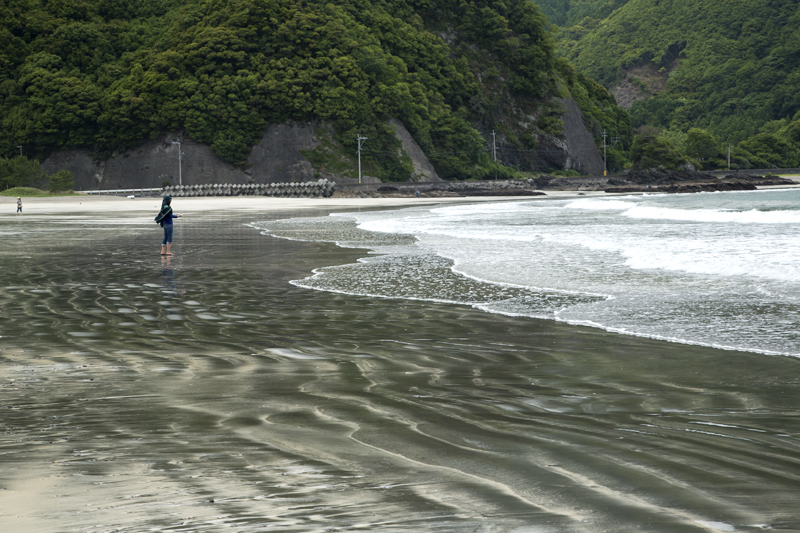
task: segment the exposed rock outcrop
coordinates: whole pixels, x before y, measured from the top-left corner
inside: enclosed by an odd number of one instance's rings
[[[652,65],[647,64],[637,66],[626,71],[624,79],[611,89],[611,91],[620,107],[626,109],[630,109],[634,102],[665,91],[669,77],[669,73],[676,69],[679,63],[675,59],[666,70],[661,72]]]
[[[193,185],[218,183],[241,184],[289,182],[325,179],[341,184],[358,183],[357,178],[347,177],[327,172],[322,168],[315,168],[304,154],[320,147],[324,143],[317,136],[327,126],[309,122],[288,122],[269,126],[258,143],[252,149],[245,168],[236,167],[219,159],[207,145],[197,142],[178,132],[163,135],[101,161],[94,160],[88,150],[67,150],[55,153],[45,160],[42,167],[50,174],[62,169],[70,170],[75,177],[75,190],[141,188],[159,188],[165,185]],[[602,162],[593,140],[583,121],[583,115],[574,100],[564,100],[566,111],[564,115],[565,138],[546,151],[554,161],[545,161],[546,165],[577,169],[588,174],[602,174]],[[403,149],[411,159],[414,167],[414,180],[427,182],[442,181],[423,151],[399,120],[393,118],[390,122]],[[376,177],[362,176],[362,183],[381,183]],[[179,173],[178,146],[175,141],[180,141],[183,155]]]
[[[603,175],[604,167],[602,158],[597,148],[593,137],[585,125],[584,116],[575,100],[571,98],[565,98],[561,100],[566,110],[562,117],[564,128],[567,154],[568,158],[563,169],[573,169],[588,175]]]
[[[609,179],[605,192],[621,193],[636,192],[679,193],[754,190],[759,186],[796,185],[794,181],[788,179],[772,176],[752,176],[741,174],[733,174],[718,178],[712,174],[693,171],[688,169],[674,170],[656,169],[633,170],[624,179],[618,178]]]
[[[402,148],[411,159],[414,167],[414,181],[423,181],[427,182],[434,181],[443,181],[439,177],[434,168],[423,151],[410,134],[400,120],[394,118],[389,120],[389,124],[394,128],[397,139],[401,142]]]
[[[302,152],[317,149],[323,142],[318,138],[319,132],[330,137],[333,133],[329,126],[311,122],[287,122],[278,124],[271,124],[265,132],[258,144],[254,146],[248,159],[250,182],[261,183],[274,183],[325,179],[339,183],[358,183],[358,179],[343,176],[315,168]],[[370,176],[362,176],[362,183],[380,183],[380,179]]]
[[[490,181],[442,181],[438,183],[393,183],[384,185],[376,189],[354,188],[338,190],[333,194],[337,197],[404,197],[415,196],[417,190],[424,197],[505,196],[540,196],[546,193],[534,190],[534,180],[492,180]]]
[[[601,190],[609,184],[609,179],[601,176],[595,177],[590,176],[582,177],[557,177],[545,174],[531,180],[535,189],[548,190],[581,191],[582,190]]]
[[[138,188],[161,188],[166,181],[171,185],[209,183],[235,183],[246,184],[251,178],[244,171],[220,160],[208,146],[194,141],[178,134],[169,134],[143,143],[120,154],[116,154],[104,161],[94,161],[89,152],[84,150],[74,150],[58,152],[50,156],[43,164],[44,170],[50,174],[62,168],[71,171],[75,178],[75,190]],[[179,179],[178,145],[170,144],[180,138],[183,155],[181,178]]]
[[[321,144],[316,135],[317,124],[311,123],[288,122],[279,124],[273,124],[268,127],[258,144],[254,146],[248,158],[249,171],[252,181],[259,183],[272,183],[298,181],[305,181],[314,176],[313,166],[300,151],[305,150],[312,150]],[[329,179],[333,177],[327,174],[321,177]]]
[[[700,172],[686,168],[682,168],[678,170],[670,170],[662,168],[648,168],[646,169],[635,169],[630,171],[624,179],[626,182],[634,184],[651,185],[665,184],[676,182],[700,182],[713,180],[717,179],[714,175]]]
[[[325,179],[339,183],[357,183],[358,180],[315,170],[301,151],[312,150],[322,143],[317,137],[317,123],[286,122],[269,126],[260,141],[253,147],[245,170],[224,162],[206,145],[196,142],[179,132],[163,135],[157,139],[149,140],[120,154],[115,154],[103,161],[94,161],[87,150],[68,150],[55,153],[42,163],[44,170],[50,174],[62,169],[70,170],[75,177],[75,190],[139,188],[161,188],[166,182],[170,185],[190,185],[220,183],[238,184],[306,181]],[[172,143],[179,140],[183,154],[182,167],[179,175],[178,146]],[[374,177],[362,176],[362,183],[381,182]]]

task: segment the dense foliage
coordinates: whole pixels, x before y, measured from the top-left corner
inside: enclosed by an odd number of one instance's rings
[[[35,187],[41,185],[46,180],[46,176],[41,167],[38,161],[29,159],[22,156],[16,156],[8,159],[0,158],[0,188],[7,189],[18,187]]]
[[[75,182],[73,174],[68,170],[63,169],[58,171],[48,179],[48,190],[51,192],[70,191],[74,190]]]
[[[385,179],[405,179],[412,168],[386,120],[400,118],[444,177],[478,177],[492,170],[482,129],[494,127],[515,103],[499,100],[487,89],[501,81],[502,91],[541,115],[539,123],[508,128],[508,142],[523,148],[536,147],[539,137],[553,133],[547,104],[557,92],[563,66],[555,57],[555,40],[546,29],[546,19],[534,4],[525,0],[499,2],[447,0],[344,0],[336,3],[314,0],[9,0],[0,4],[0,152],[8,157],[19,144],[40,155],[65,147],[86,147],[103,157],[165,132],[183,129],[194,139],[207,144],[226,161],[244,165],[251,147],[259,140],[267,124],[290,120],[321,121],[334,125],[334,139],[345,152],[353,154],[358,133],[370,138],[365,148],[366,170]],[[566,84],[601,121],[613,102],[600,86],[578,87],[586,79],[573,76]],[[606,98],[607,106],[600,104],[595,95]]]
[[[70,191],[74,188],[74,176],[69,170],[60,170],[49,176],[44,172],[39,162],[22,156],[16,156],[8,159],[0,158],[0,190],[8,190],[16,188],[33,188],[41,186],[46,183],[48,188],[51,192]]]
[[[602,20],[609,16],[614,10],[626,4],[630,0],[537,0],[536,3],[546,16],[549,22],[561,26],[571,27],[577,25],[586,18],[594,20]]]
[[[800,124],[800,4],[795,0],[658,0],[580,1],[540,0],[544,10],[564,25],[559,35],[559,52],[574,61],[577,70],[611,88],[624,80],[644,91],[645,98],[634,103],[630,111],[632,126],[650,125],[661,128],[665,137],[677,147],[693,128],[707,131],[707,144],[715,146],[712,154],[683,153],[709,167],[726,164],[728,143],[732,145],[733,166],[772,168],[800,165],[800,146],[796,133]],[[642,70],[664,83],[663,90],[630,74]]]
[[[671,141],[660,135],[658,128],[646,127],[636,136],[630,151],[633,168],[650,168],[663,167],[668,169],[677,170],[688,163],[687,158],[681,154],[679,150],[673,145]]]

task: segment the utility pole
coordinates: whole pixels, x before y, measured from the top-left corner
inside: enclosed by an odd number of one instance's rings
[[[180,139],[175,141],[170,144],[177,145],[178,149],[179,161],[179,185],[182,185],[182,152]]]
[[[496,162],[496,134],[494,130],[493,129],[492,134],[493,139],[492,150],[493,162],[497,163]],[[495,180],[497,180],[497,171],[495,168]]]
[[[361,150],[363,142],[368,139],[359,135],[358,133],[357,137],[358,149],[358,174],[359,184],[363,183],[362,182],[361,171]]]
[[[604,157],[604,176],[607,176],[607,152],[606,148],[607,148],[606,139],[607,135],[607,132],[604,128],[602,135],[603,139]]]
[[[732,144],[728,143],[727,158],[727,168],[729,172],[730,170],[730,163],[731,149],[731,145]]]

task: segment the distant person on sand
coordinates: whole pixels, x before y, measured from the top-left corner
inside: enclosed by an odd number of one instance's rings
[[[162,203],[161,210],[154,220],[164,228],[164,237],[162,244],[161,255],[173,255],[171,252],[171,247],[174,227],[172,218],[182,217],[182,214],[175,215],[170,205],[171,201],[171,197],[168,195],[163,198]]]
[[[22,206],[21,197],[18,197],[17,200],[17,213],[21,213],[22,211]]]

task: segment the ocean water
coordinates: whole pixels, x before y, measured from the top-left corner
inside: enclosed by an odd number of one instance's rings
[[[520,201],[339,214],[321,218],[284,220],[254,225],[270,235],[292,239],[335,242],[346,247],[370,248],[370,255],[354,264],[318,269],[313,276],[293,281],[297,286],[359,295],[466,303],[491,313],[548,319],[601,328],[609,331],[678,342],[762,353],[800,356],[800,239],[800,190],[773,191]]]

